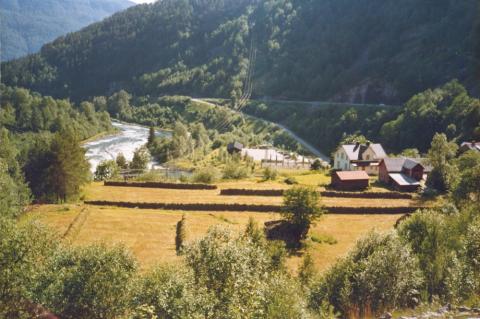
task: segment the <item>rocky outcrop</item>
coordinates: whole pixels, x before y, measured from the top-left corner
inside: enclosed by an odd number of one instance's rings
[[[371,79],[365,79],[353,87],[334,96],[331,100],[335,102],[352,103],[360,103],[393,104],[398,101],[398,90],[391,84],[383,81]]]

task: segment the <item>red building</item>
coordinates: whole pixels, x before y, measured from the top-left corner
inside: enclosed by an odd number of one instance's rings
[[[416,191],[420,186],[420,182],[426,178],[426,175],[432,170],[429,166],[422,163],[423,159],[401,158],[385,158],[380,162],[379,171],[379,180],[393,187],[399,191],[412,192]]]
[[[369,187],[369,175],[364,171],[334,171],[331,176],[331,186],[336,189],[346,191],[364,190]]]

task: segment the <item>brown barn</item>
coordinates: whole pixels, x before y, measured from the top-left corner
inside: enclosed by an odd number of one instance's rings
[[[404,158],[385,158],[380,162],[379,171],[379,180],[390,185],[399,191],[412,192],[416,191],[420,186],[420,181],[425,180],[425,175],[431,170],[429,166],[422,163],[422,159]]]
[[[336,189],[345,191],[364,190],[369,187],[369,178],[368,174],[364,171],[334,171],[331,176],[331,186]]]

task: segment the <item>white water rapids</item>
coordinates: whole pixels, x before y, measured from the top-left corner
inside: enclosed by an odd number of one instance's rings
[[[91,170],[93,173],[99,163],[106,160],[115,160],[119,153],[123,153],[127,161],[131,161],[133,157],[134,151],[147,143],[149,133],[149,129],[140,125],[112,122],[113,126],[119,129],[119,134],[104,137],[84,144],[84,147],[87,151],[86,156],[91,166]],[[156,136],[166,136],[168,133],[161,131],[157,131]],[[152,162],[149,164],[149,168],[156,163]]]

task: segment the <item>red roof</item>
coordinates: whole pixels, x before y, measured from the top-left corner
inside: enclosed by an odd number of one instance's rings
[[[335,172],[339,178],[341,180],[367,180],[369,179],[369,175],[364,171],[339,171]]]

